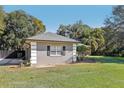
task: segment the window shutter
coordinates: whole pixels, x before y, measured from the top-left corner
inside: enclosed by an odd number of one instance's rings
[[[47,46],[47,56],[50,56],[50,46]]]
[[[64,45],[63,48],[62,55],[65,56],[66,47]]]

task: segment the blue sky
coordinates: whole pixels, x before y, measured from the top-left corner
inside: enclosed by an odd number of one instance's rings
[[[10,5],[8,6],[4,6],[4,10],[7,12],[10,12],[16,10],[21,9],[25,11],[29,14],[34,16],[43,21],[43,22],[46,26],[47,31],[53,32],[57,32],[56,31],[60,24],[71,24],[79,20],[82,20],[83,23],[88,25],[92,27],[98,27],[103,26],[104,20],[107,17],[111,16],[112,8],[112,6],[106,6],[108,5],[101,6],[103,5],[99,6],[91,5],[93,6],[88,5],[90,6],[84,5],[80,6],[76,5],[78,6],[61,6],[57,5],[59,6],[54,6],[34,5],[18,6],[20,5],[13,6],[15,5]]]

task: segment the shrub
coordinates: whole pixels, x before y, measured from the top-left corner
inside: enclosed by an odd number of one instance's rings
[[[78,56],[77,60],[79,61],[83,60],[86,55],[90,55],[91,54],[91,50],[90,46],[82,44],[81,44],[77,46],[77,50]]]
[[[31,65],[30,60],[24,60],[23,63],[25,67],[26,65],[26,67]]]

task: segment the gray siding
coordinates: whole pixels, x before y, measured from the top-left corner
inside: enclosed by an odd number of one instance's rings
[[[38,42],[37,45],[37,64],[43,65],[50,64],[56,64],[67,63],[71,63],[72,62],[73,52],[73,44],[71,43],[67,44],[69,43],[59,43],[55,42],[57,43],[53,42],[55,43],[50,42],[52,43],[49,43],[45,42],[47,43]],[[66,49],[65,56],[47,56],[47,46],[49,45],[55,45],[62,46],[66,46]]]

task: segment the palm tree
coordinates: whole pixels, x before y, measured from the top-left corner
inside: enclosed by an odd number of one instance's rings
[[[97,50],[103,46],[105,42],[104,35],[103,36],[104,32],[101,28],[96,28],[92,31],[91,32],[91,33],[89,37],[89,41],[88,41],[91,47],[91,50],[92,54],[97,51],[99,51]]]

